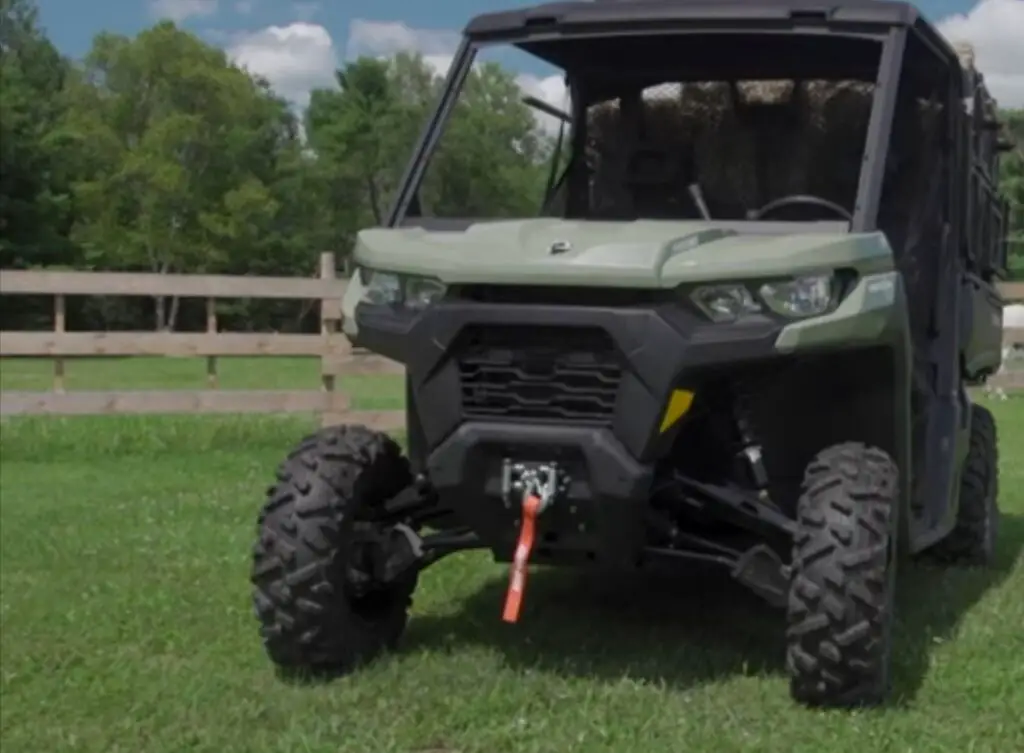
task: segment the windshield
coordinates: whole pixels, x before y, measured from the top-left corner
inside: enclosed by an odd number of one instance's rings
[[[543,216],[594,219],[849,220],[855,210],[882,43],[853,37],[755,33],[593,36],[480,47],[433,150],[425,153],[422,178],[409,206],[409,216],[474,219]]]
[[[864,82],[811,80],[741,81],[711,80],[689,82],[668,80],[648,86],[624,81],[621,96],[591,103],[586,109],[588,191],[572,204],[573,213],[599,217],[700,218],[705,211],[716,219],[744,219],[771,202],[791,196],[814,196],[853,213],[872,99],[872,85]],[[841,219],[839,212],[827,210],[824,203],[799,202],[788,215],[792,219]]]
[[[426,156],[426,164],[409,214],[441,218],[503,218],[535,216],[542,212],[552,175],[567,152],[559,138],[565,124],[558,114],[572,110],[563,70],[510,45],[494,45],[478,50],[433,150]]]

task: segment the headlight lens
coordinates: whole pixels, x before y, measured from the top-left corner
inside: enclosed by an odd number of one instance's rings
[[[376,305],[386,305],[406,307],[415,310],[421,310],[441,299],[447,290],[445,284],[434,278],[407,275],[371,270],[363,268],[358,271],[364,286],[362,301]]]
[[[792,280],[766,283],[762,285],[759,291],[760,296],[771,310],[778,314],[793,318],[804,318],[823,314],[830,310],[835,298],[836,287],[833,274],[806,275]]]
[[[691,294],[691,299],[708,317],[717,322],[727,322],[734,321],[746,315],[755,314],[762,311],[760,304],[756,301],[746,286],[739,284],[722,284],[697,287]]]
[[[405,305],[414,309],[423,309],[441,299],[446,291],[446,286],[441,282],[433,278],[419,277],[410,277],[405,279]]]
[[[361,273],[365,287],[362,301],[376,305],[398,305],[402,299],[402,288],[400,279],[396,274],[366,270],[365,273]]]

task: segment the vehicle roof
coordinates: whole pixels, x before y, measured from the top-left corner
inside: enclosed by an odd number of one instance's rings
[[[561,2],[552,2],[481,14],[472,18],[466,26],[466,32],[471,35],[517,30],[545,21],[559,23],[673,20],[677,19],[732,20],[787,19],[794,13],[820,11],[832,20],[898,25],[913,24],[923,15],[911,3],[888,0],[849,0],[825,3],[820,0],[570,0]]]
[[[912,3],[889,0],[578,0],[566,2],[553,2],[482,14],[472,18],[465,27],[465,34],[476,39],[528,33],[534,26],[538,32],[546,27],[584,24],[651,23],[675,21],[710,21],[783,22],[811,14],[819,15],[829,22],[841,25],[907,26],[914,29],[941,50],[950,64],[958,65],[959,61],[951,46],[922,13]]]

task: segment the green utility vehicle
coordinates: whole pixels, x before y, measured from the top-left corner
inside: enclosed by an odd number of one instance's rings
[[[888,696],[896,568],[910,555],[982,567],[992,560],[998,520],[996,427],[990,413],[967,395],[1001,364],[1002,304],[994,283],[1004,275],[1007,206],[994,189],[1002,141],[994,103],[966,51],[957,51],[909,4],[863,0],[617,0],[544,5],[479,16],[468,23],[439,101],[412,154],[385,227],[361,231],[353,254],[358,270],[343,300],[344,330],[353,342],[406,366],[407,453],[389,436],[362,426],[333,426],[306,438],[283,463],[260,519],[252,578],[263,643],[273,663],[294,672],[345,672],[398,642],[420,570],[454,552],[483,548],[511,566],[508,600],[495,606],[495,620],[517,621],[529,563],[644,571],[717,566],[788,615],[787,660],[793,698],[813,706],[878,704]],[[565,108],[529,98],[554,145],[546,188],[531,216],[486,216],[470,191],[464,217],[439,208],[430,172],[476,59],[498,45],[557,68],[567,92]]]

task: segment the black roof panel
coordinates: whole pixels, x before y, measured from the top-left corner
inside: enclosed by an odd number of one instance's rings
[[[819,13],[835,23],[862,23],[897,26],[918,24],[919,20],[928,25],[916,7],[909,3],[886,0],[745,0],[591,0],[585,1],[549,3],[478,15],[470,20],[464,30],[470,37],[509,34],[548,24],[559,25],[699,20],[704,21],[785,21],[796,15]]]

